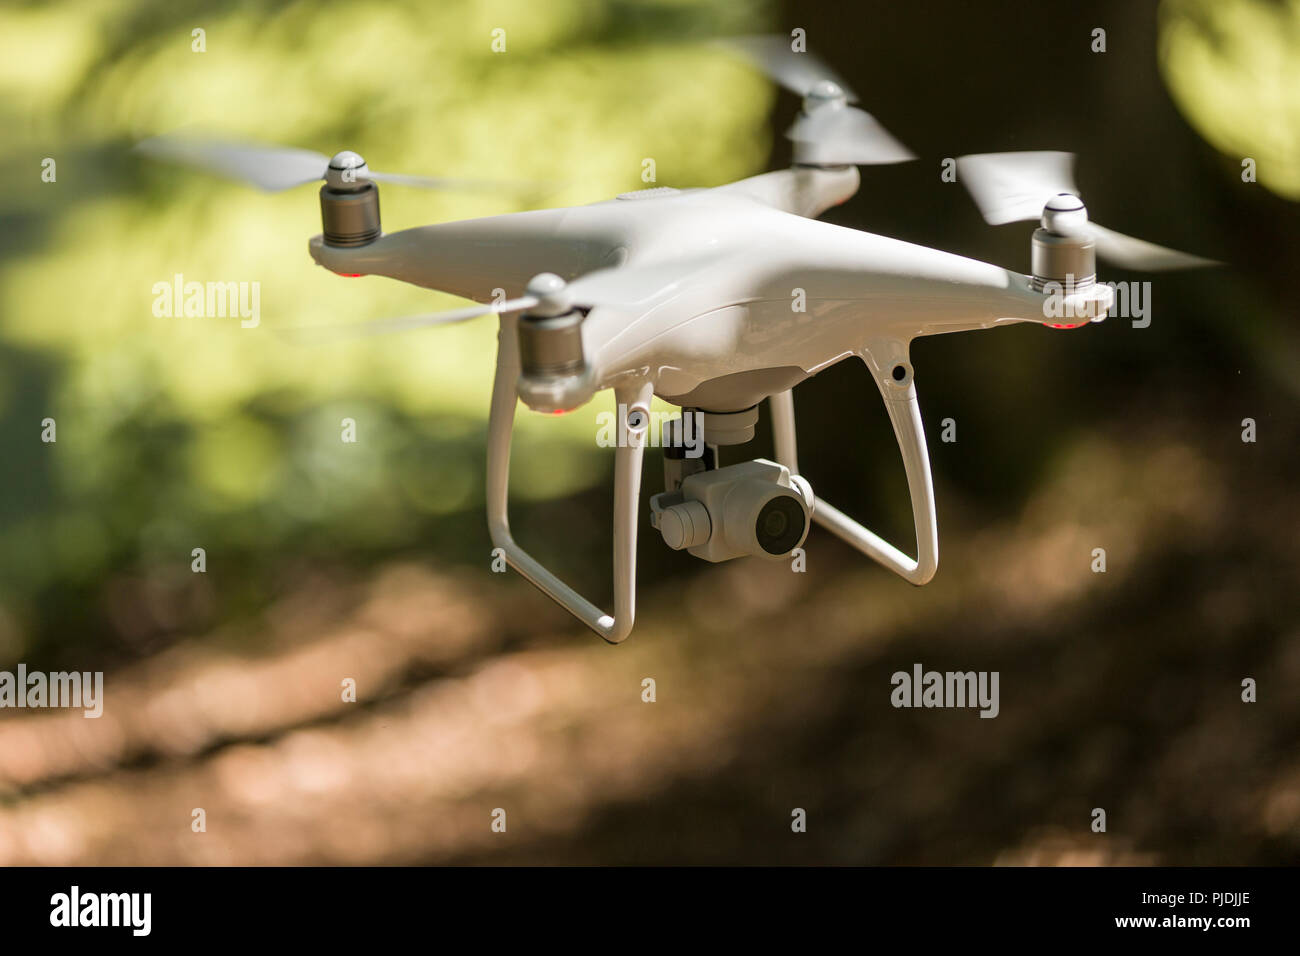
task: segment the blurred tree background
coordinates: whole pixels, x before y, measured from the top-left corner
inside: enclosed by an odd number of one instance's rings
[[[0,711],[0,863],[589,862],[1292,862],[1300,845],[1300,503],[1295,492],[1300,364],[1293,279],[1300,267],[1300,0],[865,5],[665,0],[225,3],[12,2],[0,11],[0,144],[10,173],[0,184],[0,668],[106,670],[106,716]],[[1070,335],[1028,327],[920,340],[912,351],[939,490],[942,561],[934,583],[915,590],[814,530],[806,575],[752,560],[714,567],[666,550],[643,522],[639,624],[629,644],[607,648],[517,577],[491,575],[481,489],[495,326],[489,322],[309,349],[284,344],[274,329],[449,308],[455,300],[382,279],[333,277],[306,255],[320,218],[311,187],[272,196],[138,158],[130,146],[151,134],[190,128],[321,150],[356,149],[381,170],[554,181],[546,206],[596,201],[641,185],[642,159],[655,158],[659,185],[711,186],[789,163],[783,131],[799,104],[705,42],[716,36],[798,28],[920,161],[864,170],[862,192],[828,219],[1025,270],[1029,226],[986,227],[962,187],[939,179],[942,158],[1003,149],[1073,149],[1090,214],[1110,227],[1229,263],[1199,274],[1105,276],[1154,282],[1149,329],[1118,317]],[[513,522],[520,538],[586,592],[607,599],[611,456],[591,440],[607,398],[561,420],[521,415],[515,443]],[[817,491],[893,539],[912,541],[899,452],[865,371],[846,362],[798,389],[801,460]],[[924,666],[1001,671],[1002,715],[891,709],[889,674]],[[152,286],[180,272],[187,280],[260,282],[262,322],[154,317]],[[386,230],[523,209],[512,198],[389,188],[382,195]],[[809,833],[790,833],[791,808],[810,811]],[[1260,703],[1240,703],[1242,678],[1259,680]],[[489,832],[494,807],[510,810],[508,834]],[[1088,831],[1095,806],[1110,813],[1110,833]],[[658,455],[649,454],[644,490],[659,490]],[[343,417],[357,421],[357,445],[338,440]],[[358,704],[339,700],[344,677],[358,681]],[[939,443],[939,421],[952,417],[958,442]],[[658,681],[659,702],[640,702],[645,676]],[[1094,547],[1107,548],[1107,573],[1090,572]],[[192,808],[207,809],[208,833],[191,831]],[[1240,441],[1244,417],[1258,421],[1258,443]],[[39,441],[43,418],[57,420],[57,443]],[[207,573],[189,571],[194,547],[207,550]],[[57,182],[39,180],[44,157],[57,161]],[[1258,183],[1242,182],[1245,157],[1257,160]]]

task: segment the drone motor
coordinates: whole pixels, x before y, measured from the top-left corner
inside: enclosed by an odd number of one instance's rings
[[[338,247],[355,247],[371,243],[382,233],[381,224],[378,187],[369,177],[369,171],[365,160],[354,151],[341,151],[330,160],[320,192],[323,237],[326,244]]]
[[[1032,234],[1031,275],[1034,290],[1042,292],[1049,283],[1054,283],[1068,294],[1088,288],[1096,282],[1096,241],[1087,229],[1088,220],[1086,207],[1078,197],[1068,193],[1061,193],[1048,200],[1043,210],[1040,227]]]
[[[586,401],[591,395],[591,370],[585,354],[581,332],[585,314],[583,310],[575,306],[564,279],[552,273],[541,273],[528,282],[526,294],[537,302],[522,313],[516,325],[520,366],[518,389],[521,399],[533,410],[553,413],[567,411]]]

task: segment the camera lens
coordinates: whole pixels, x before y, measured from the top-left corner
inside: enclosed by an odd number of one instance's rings
[[[755,535],[760,546],[768,553],[774,555],[783,555],[791,551],[804,535],[806,518],[802,503],[794,496],[782,494],[769,500],[758,513],[755,525]]]

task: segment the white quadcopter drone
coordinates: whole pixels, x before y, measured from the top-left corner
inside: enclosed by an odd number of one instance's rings
[[[861,184],[857,166],[914,159],[822,64],[775,36],[728,43],[803,98],[802,111],[787,135],[794,141],[794,166],[712,189],[651,188],[587,206],[538,210],[414,228],[387,235],[381,231],[377,181],[435,186],[477,185],[372,172],[357,153],[324,154],[196,139],[156,138],[141,145],[147,154],[199,166],[274,190],[321,180],[322,233],[308,243],[314,261],[337,274],[380,275],[487,303],[499,287],[511,298],[461,310],[367,324],[365,331],[395,331],[499,314],[500,332],[488,438],[487,509],[492,542],[522,575],[610,643],[622,642],[633,628],[641,470],[652,395],[688,411],[667,430],[680,438],[693,426],[703,430],[697,458],[665,448],[665,490],[650,500],[651,522],[668,546],[714,562],[745,555],[781,559],[802,545],[813,520],[913,584],[925,585],[937,571],[938,545],[932,479],[908,347],[919,336],[1030,322],[1070,329],[1106,318],[1114,290],[1096,281],[1096,255],[1139,269],[1187,268],[1213,263],[1112,232],[1091,222],[1072,179],[1073,156],[1058,152],[982,154],[959,158],[958,172],[989,224],[1035,219],[1031,275],[815,219],[854,195]],[[517,399],[539,413],[575,410],[603,389],[613,389],[620,412],[613,517],[614,612],[608,613],[577,593],[515,543],[508,522],[509,455]],[[853,355],[864,361],[879,388],[902,453],[912,504],[918,555],[914,559],[815,495],[798,469],[792,388],[830,366]],[[720,466],[716,450],[752,440],[762,400],[769,400],[777,458]]]

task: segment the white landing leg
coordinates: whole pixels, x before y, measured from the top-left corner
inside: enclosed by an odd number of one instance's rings
[[[532,583],[610,643],[620,643],[630,634],[635,618],[636,553],[641,471],[652,386],[646,381],[614,389],[620,412],[644,411],[638,428],[629,428],[626,422],[618,423],[624,437],[616,451],[613,526],[613,559],[614,613],[608,614],[573,590],[520,547],[511,535],[508,517],[508,493],[510,448],[517,401],[516,383],[519,372],[518,349],[514,315],[501,317],[498,356],[489,423],[487,481],[487,504],[489,528],[493,545],[502,549],[509,564]]]

